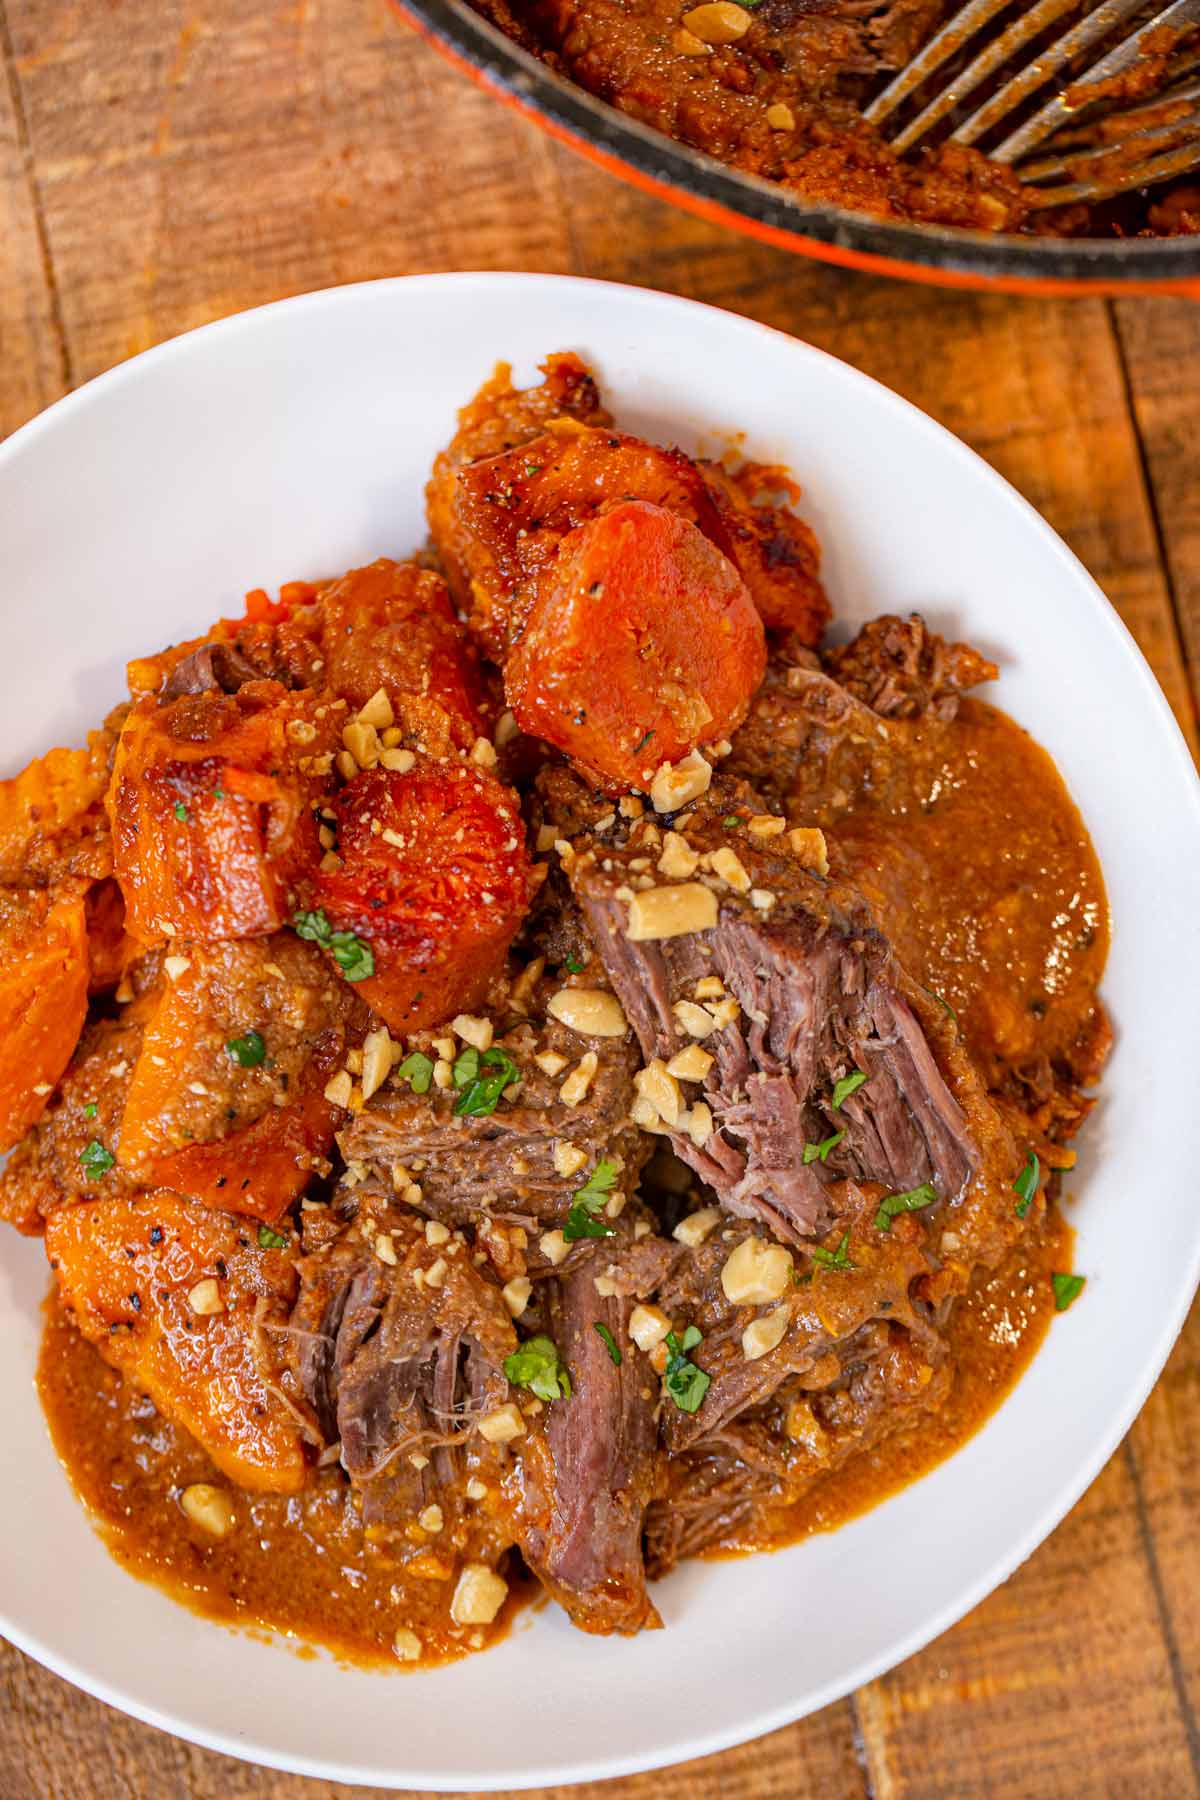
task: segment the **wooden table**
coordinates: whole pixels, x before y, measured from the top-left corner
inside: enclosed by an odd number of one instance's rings
[[[1183,301],[1035,301],[947,294],[835,272],[705,226],[598,173],[477,92],[399,25],[378,0],[161,0],[0,0],[0,433],[13,428],[71,387],[174,333],[290,293],[371,277],[450,268],[514,268],[579,273],[671,289],[750,314],[832,350],[909,397],[962,436],[1025,493],[1083,558],[1136,636],[1193,746],[1200,648],[1200,310]],[[588,1791],[609,1799],[964,1800],[1132,1795],[1157,1800],[1200,1794],[1200,1315],[1195,1312],[1154,1395],[1122,1448],[1058,1532],[1005,1587],[923,1654],[821,1715],[722,1757]],[[195,1749],[122,1718],[0,1645],[0,1797],[298,1800],[351,1792],[254,1769]]]

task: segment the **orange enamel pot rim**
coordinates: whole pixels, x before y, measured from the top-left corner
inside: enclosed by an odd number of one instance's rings
[[[393,8],[459,68],[526,117],[612,174],[702,217],[778,247],[841,266],[943,286],[1041,295],[1172,294],[1200,298],[1200,238],[1052,240],[976,233],[950,228],[889,222],[827,206],[806,206],[779,186],[732,169],[645,126],[564,79],[506,37],[461,0],[389,0]]]

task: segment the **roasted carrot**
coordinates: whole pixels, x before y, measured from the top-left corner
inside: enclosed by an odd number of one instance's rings
[[[658,765],[678,760],[698,745],[722,739],[742,721],[765,666],[765,634],[746,588],[736,569],[695,525],[664,508],[633,500],[570,532],[540,581],[531,616],[504,669],[509,702],[522,729],[565,750],[606,792],[648,786]]]

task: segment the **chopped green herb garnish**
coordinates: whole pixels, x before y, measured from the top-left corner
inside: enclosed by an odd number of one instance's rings
[[[690,1360],[687,1353],[702,1341],[702,1333],[693,1325],[688,1325],[680,1339],[674,1332],[669,1332],[665,1340],[669,1356],[663,1377],[666,1390],[679,1409],[693,1414],[698,1410],[711,1383],[710,1375]]]
[[[263,1223],[258,1230],[258,1244],[265,1249],[282,1249],[288,1245],[289,1239],[287,1235],[278,1232]]]
[[[1039,1160],[1034,1151],[1030,1150],[1025,1164],[1011,1187],[1018,1197],[1015,1209],[1017,1217],[1023,1219],[1027,1214],[1038,1189],[1041,1173]]]
[[[524,472],[527,477],[531,477],[542,471],[543,465],[533,461],[525,463]]]
[[[1064,1312],[1069,1308],[1086,1284],[1086,1276],[1069,1273],[1053,1273],[1051,1277],[1056,1312]]]
[[[805,1143],[802,1154],[802,1163],[807,1166],[819,1160],[823,1164],[827,1161],[829,1154],[842,1140],[846,1134],[843,1128],[819,1143]]]
[[[840,1079],[834,1084],[831,1102],[832,1110],[839,1111],[845,1100],[859,1090],[868,1080],[867,1074],[858,1069],[854,1072]]]
[[[632,754],[637,755],[649,742],[654,733],[653,728],[645,732],[634,748]]]
[[[242,1036],[227,1040],[225,1047],[228,1054],[243,1068],[259,1067],[266,1060],[266,1047],[264,1039],[257,1030],[252,1030]]]
[[[617,1164],[602,1158],[595,1166],[586,1184],[574,1193],[573,1202],[563,1227],[563,1236],[566,1241],[577,1241],[584,1238],[596,1238],[613,1234],[613,1228],[596,1216],[602,1209],[617,1177]]]
[[[225,797],[225,793],[223,789],[220,785],[217,785],[214,790],[214,797],[219,800],[223,800]]]
[[[453,1109],[455,1116],[486,1116],[493,1113],[505,1088],[520,1079],[518,1067],[502,1048],[492,1047],[482,1053],[470,1045],[455,1061],[452,1072],[455,1087],[460,1090]]]
[[[528,1388],[541,1399],[550,1401],[571,1396],[572,1386],[569,1374],[552,1339],[545,1336],[535,1336],[522,1344],[517,1351],[506,1358],[503,1365],[505,1376],[516,1385]]]
[[[595,1321],[594,1328],[604,1343],[610,1358],[614,1365],[620,1367],[622,1360],[622,1353],[615,1340],[609,1328],[601,1322]]]
[[[98,1178],[107,1173],[115,1164],[115,1158],[111,1152],[97,1140],[92,1139],[80,1153],[79,1160],[85,1172],[89,1177]]]
[[[90,1120],[96,1117],[98,1109],[97,1103],[93,1101],[86,1104],[84,1108],[84,1116]]]
[[[174,805],[173,810],[174,816],[177,821],[186,823],[189,819],[189,814],[186,805],[181,801],[177,801]]]
[[[562,966],[570,973],[578,973],[583,972],[586,964],[574,958],[567,958]]]
[[[938,1002],[955,1025],[959,1024],[957,1013],[951,1004],[939,993],[931,989],[925,989],[927,993]]]
[[[375,971],[374,957],[370,946],[353,931],[334,931],[323,910],[297,912],[292,919],[293,927],[299,936],[329,951],[348,981],[357,982],[371,977]]]
[[[813,1261],[821,1266],[834,1270],[844,1270],[851,1271],[856,1268],[848,1254],[850,1235],[848,1229],[843,1235],[835,1250],[831,1252],[822,1246],[814,1246],[810,1253]]]
[[[935,1202],[937,1198],[936,1189],[929,1183],[923,1183],[914,1189],[886,1196],[881,1203],[873,1221],[875,1228],[881,1231],[890,1231],[892,1219],[899,1214],[917,1211]]]
[[[425,1095],[431,1088],[434,1069],[434,1064],[431,1058],[419,1051],[412,1053],[399,1064],[397,1071],[398,1077],[409,1082],[412,1091],[418,1095]]]
[[[743,822],[739,815],[725,815],[722,819],[722,824],[725,828],[730,829],[738,827]]]

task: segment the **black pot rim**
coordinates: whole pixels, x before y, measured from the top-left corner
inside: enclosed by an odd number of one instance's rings
[[[661,189],[674,190],[684,201],[742,217],[749,229],[796,250],[851,263],[909,265],[909,271],[976,282],[1105,288],[1172,286],[1200,281],[1200,238],[1146,239],[1041,239],[978,233],[947,227],[898,224],[828,206],[807,206],[779,186],[735,170],[636,121],[558,75],[459,0],[395,0],[421,30],[522,109],[540,116],[553,130]]]

